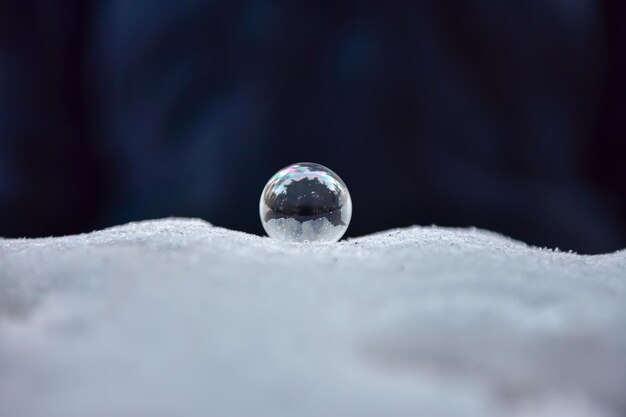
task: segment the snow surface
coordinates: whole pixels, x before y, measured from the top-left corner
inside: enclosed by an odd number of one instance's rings
[[[290,244],[214,227],[200,220],[170,219],[129,224],[89,234],[59,238],[0,241],[0,417],[199,416],[232,417],[261,416],[464,416],[626,416],[626,251],[601,256],[586,256],[533,248],[492,233],[470,229],[412,228],[392,231],[333,244]]]

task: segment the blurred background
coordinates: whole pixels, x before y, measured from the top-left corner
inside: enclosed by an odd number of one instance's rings
[[[135,220],[173,216],[201,217],[216,225],[261,234],[257,200],[267,179],[283,166],[300,161],[320,162],[337,172],[348,185],[355,205],[348,237],[409,225],[475,226],[497,231],[532,244],[592,254],[626,248],[626,2],[619,0],[525,0],[388,2],[185,0],[56,0],[0,0],[0,237],[30,237],[71,234]]]

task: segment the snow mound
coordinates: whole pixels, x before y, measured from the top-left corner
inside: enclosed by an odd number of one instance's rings
[[[0,240],[0,417],[218,416],[223,417],[270,416],[430,416],[626,416],[626,251],[592,257],[535,248],[485,231],[414,226],[333,244],[288,244],[212,226],[200,220],[168,219],[130,224],[84,235],[32,240]]]

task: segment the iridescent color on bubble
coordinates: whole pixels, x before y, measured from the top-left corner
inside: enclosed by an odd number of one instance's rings
[[[265,230],[270,237],[280,240],[295,242],[334,242],[339,240],[347,230],[352,214],[352,205],[350,195],[346,186],[340,177],[331,170],[319,164],[305,162],[291,165],[277,172],[267,183],[261,196],[259,208],[261,220]]]

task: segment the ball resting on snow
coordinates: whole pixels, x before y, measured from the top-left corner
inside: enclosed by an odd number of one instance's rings
[[[313,163],[297,163],[284,168],[277,172],[267,183],[262,193],[259,206],[261,221],[267,234],[272,238],[284,241],[297,242],[336,242],[343,236],[348,227],[352,213],[352,204],[349,192],[345,184],[338,175],[331,170],[321,165]]]

